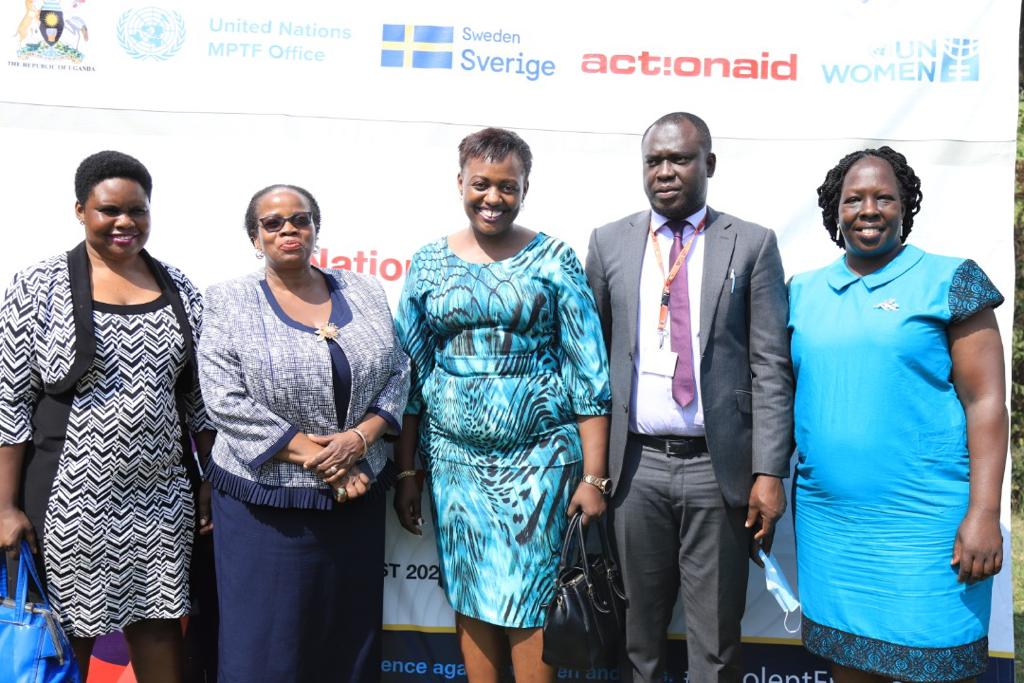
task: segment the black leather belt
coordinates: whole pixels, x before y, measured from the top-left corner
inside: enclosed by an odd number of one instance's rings
[[[629,436],[638,441],[647,448],[661,452],[670,457],[689,458],[708,452],[707,444],[705,437],[669,436],[665,437],[641,434],[630,432]]]

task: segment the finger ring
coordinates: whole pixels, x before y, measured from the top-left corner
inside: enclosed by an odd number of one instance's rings
[[[338,488],[335,493],[335,498],[337,502],[342,503],[348,499],[348,495],[347,491],[343,488]]]
[[[332,465],[326,472],[328,476],[333,476],[338,470],[339,469],[337,465]]]

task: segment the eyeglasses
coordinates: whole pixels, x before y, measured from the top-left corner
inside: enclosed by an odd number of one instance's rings
[[[258,219],[258,221],[265,231],[272,233],[276,232],[282,229],[286,223],[290,223],[296,228],[307,228],[313,224],[311,212],[307,211],[300,211],[286,217],[275,215],[266,216]]]

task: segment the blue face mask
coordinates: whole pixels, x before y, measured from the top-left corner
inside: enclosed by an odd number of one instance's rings
[[[800,609],[799,601],[793,592],[781,569],[774,560],[761,549],[758,549],[758,556],[764,564],[766,587],[786,614],[784,621],[784,627],[787,632],[792,633],[799,632],[799,623],[796,628],[791,630],[788,626],[788,619],[790,615]]]

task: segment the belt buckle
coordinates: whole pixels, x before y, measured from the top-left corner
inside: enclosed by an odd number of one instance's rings
[[[674,444],[670,442],[666,441],[665,446],[667,456],[683,459],[689,459],[698,453],[699,449],[696,448],[696,443],[697,437],[681,436],[672,440]],[[675,450],[673,452],[673,445]]]

